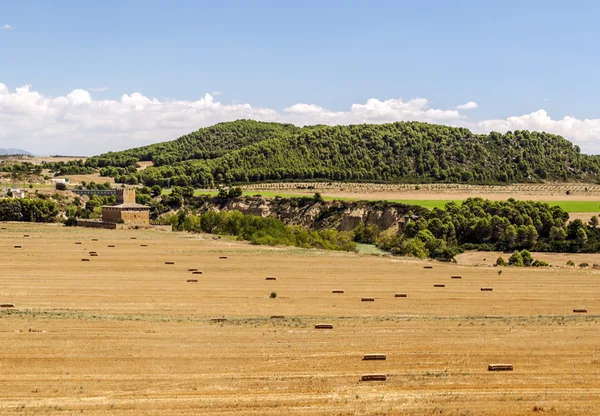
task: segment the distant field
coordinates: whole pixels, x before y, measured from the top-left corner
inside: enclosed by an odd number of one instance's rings
[[[541,201],[553,206],[557,205],[567,212],[590,213],[600,213],[600,201]],[[396,199],[389,202],[394,202],[422,206],[429,209],[438,208],[443,208],[448,202],[454,202],[461,205],[462,200],[458,199],[445,199],[435,200],[425,199],[421,200],[417,199]],[[287,193],[272,191],[246,191],[242,194],[245,196],[260,195],[267,198],[273,198],[277,196],[284,198],[296,198],[315,195],[311,193]],[[340,197],[324,196],[324,200],[360,200],[360,198]],[[216,191],[197,190],[194,195],[217,195]],[[378,198],[368,198],[368,200],[378,200]],[[168,194],[169,190],[163,193]],[[511,196],[507,195],[507,199]],[[519,199],[517,195],[516,199]]]

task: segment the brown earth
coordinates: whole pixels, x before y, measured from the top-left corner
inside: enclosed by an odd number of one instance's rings
[[[204,235],[142,231],[93,230],[52,225],[0,224],[0,254],[2,258],[0,303],[14,303],[16,310],[0,308],[0,371],[0,414],[50,414],[135,415],[139,414],[362,415],[457,415],[596,414],[600,404],[600,319],[600,271],[568,268],[506,269],[500,277],[497,268],[447,264],[300,249],[259,247]],[[487,372],[488,363],[512,363],[515,371],[502,373]],[[386,373],[386,382],[359,382],[361,374]],[[361,361],[364,353],[387,353],[387,361]],[[187,283],[189,267],[203,270],[196,283]],[[314,323],[333,323],[334,330],[315,330]],[[587,308],[588,314],[572,314],[572,308]],[[363,296],[374,297],[375,302],[360,302]],[[345,294],[331,294],[332,289],[345,289]],[[408,298],[394,298],[397,292],[407,293]],[[211,322],[216,317],[228,318],[225,322]],[[434,283],[444,283],[446,288],[433,288]],[[483,287],[492,287],[494,292],[480,292]],[[89,251],[98,251],[99,257],[89,257]],[[277,281],[265,281],[266,276],[275,276]]]

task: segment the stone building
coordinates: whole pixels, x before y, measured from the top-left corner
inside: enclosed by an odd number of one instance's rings
[[[123,224],[131,226],[150,227],[150,222],[149,213],[150,207],[136,203],[136,195],[135,188],[124,188],[116,190],[116,204],[102,206],[102,222],[118,224]]]
[[[120,189],[104,191],[102,195],[111,194],[115,194],[116,198],[116,203],[112,205],[105,205],[101,207],[102,211],[102,220],[94,220],[78,219],[78,225],[86,227],[115,229],[120,228],[150,228],[150,207],[136,203],[136,193],[135,188],[124,188]],[[95,193],[100,191],[91,191],[89,194]]]

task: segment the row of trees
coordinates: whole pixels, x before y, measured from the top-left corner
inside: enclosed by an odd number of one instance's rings
[[[294,180],[322,180],[400,182],[505,183],[541,180],[565,180],[595,177],[600,171],[600,158],[581,154],[580,149],[561,137],[545,133],[518,131],[503,134],[475,135],[466,129],[416,122],[402,122],[378,125],[324,126],[320,125],[300,128],[285,124],[240,120],[203,129],[177,140],[120,152],[109,153],[88,159],[87,166],[103,168],[100,173],[123,183],[167,186],[172,185],[202,187],[223,183],[237,183]],[[144,160],[152,160],[155,166],[137,171],[135,164]]]
[[[0,199],[0,221],[16,221],[39,222],[54,222],[59,214],[59,210],[55,202],[49,199],[36,199],[24,198],[22,199]]]
[[[278,219],[249,215],[245,215],[238,211],[225,212],[207,211],[198,216],[190,213],[182,209],[178,214],[173,214],[163,217],[163,221],[171,223],[175,230],[182,230],[235,236],[242,240],[246,240],[259,245],[281,245],[305,248],[317,248],[333,250],[356,251],[356,245],[352,239],[352,233],[333,230],[308,230],[299,226],[288,226]]]
[[[491,201],[478,198],[469,198],[461,206],[453,202],[446,204],[445,209],[435,209],[417,219],[409,221],[404,227],[403,232],[395,236],[384,235],[375,239],[378,246],[395,254],[408,255],[425,258],[430,257],[447,260],[451,259],[459,252],[469,249],[492,250],[521,250],[563,252],[600,252],[600,231],[597,227],[598,219],[594,216],[588,225],[577,219],[568,223],[568,214],[559,207],[540,202],[508,200],[509,201]]]

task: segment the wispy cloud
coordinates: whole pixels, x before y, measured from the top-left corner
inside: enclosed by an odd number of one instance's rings
[[[461,110],[467,110],[479,108],[477,103],[473,101],[469,101],[469,102],[457,106],[456,109]]]
[[[466,127],[476,133],[501,132],[520,130],[544,131],[561,135],[575,143],[588,153],[600,153],[600,119],[579,119],[567,116],[561,119],[554,119],[543,109],[534,112],[501,119],[474,120],[470,118],[461,110],[435,108],[427,98],[381,100],[374,97],[362,103],[354,103],[341,110],[333,110],[311,103],[296,103],[284,109],[257,107],[245,102],[220,102],[210,94],[188,101],[175,99],[163,100],[148,97],[138,92],[123,95],[117,100],[94,99],[90,90],[77,89],[61,96],[46,96],[28,85],[12,90],[0,82],[0,141],[4,146],[32,150],[39,154],[79,154],[90,155],[111,150],[119,150],[172,139],[219,122],[246,119],[292,123],[297,125],[383,123],[402,121],[419,121]],[[475,106],[463,104],[467,110]]]
[[[110,88],[105,86],[103,87],[89,88],[89,91],[92,92],[104,92],[108,90]]]
[[[223,94],[222,92],[217,90],[218,91],[214,91],[210,93],[213,96],[219,96]]]
[[[4,25],[0,27],[0,29],[5,30],[10,30],[15,29],[15,26],[13,26],[9,24],[4,24]]]

